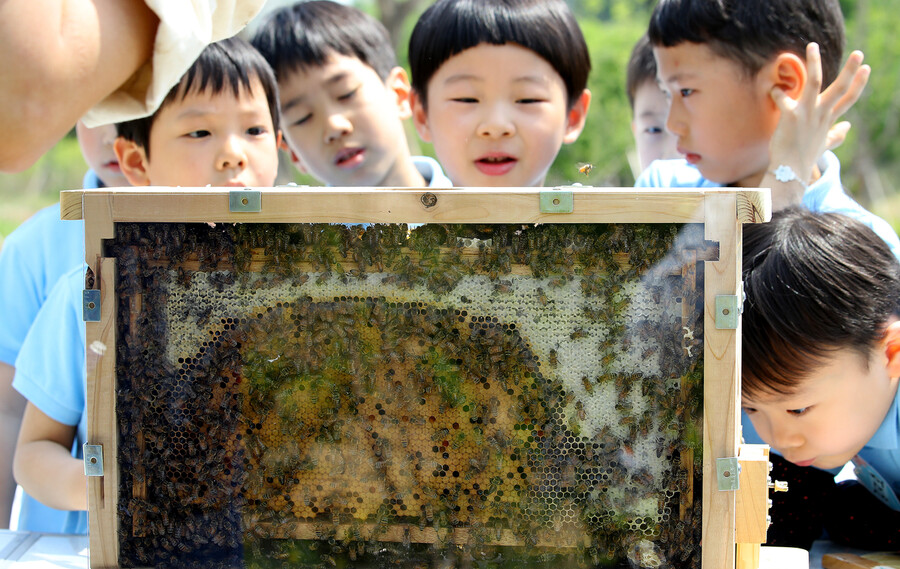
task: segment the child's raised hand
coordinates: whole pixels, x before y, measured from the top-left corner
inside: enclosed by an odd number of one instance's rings
[[[773,210],[778,210],[792,204],[799,203],[808,182],[812,179],[818,157],[827,149],[835,148],[842,143],[850,127],[848,122],[834,123],[838,118],[848,111],[859,98],[869,78],[870,68],[863,64],[863,54],[859,51],[852,52],[839,75],[829,87],[821,92],[822,78],[821,59],[818,44],[811,43],[807,46],[806,57],[807,81],[799,97],[795,100],[778,87],[772,87],[771,97],[781,112],[781,117],[770,144],[770,169],[759,185],[772,188]],[[777,178],[773,170],[781,166],[785,166],[795,173],[796,179],[785,181],[787,169],[783,169]]]

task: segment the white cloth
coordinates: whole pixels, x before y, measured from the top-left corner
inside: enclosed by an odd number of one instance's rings
[[[152,114],[159,106],[168,93],[208,44],[236,35],[262,8],[266,0],[145,0],[146,4],[160,19],[151,60],[147,62],[118,90],[99,103],[83,117],[84,123],[89,127],[135,119]]]

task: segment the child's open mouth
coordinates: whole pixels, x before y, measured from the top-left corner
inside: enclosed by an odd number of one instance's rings
[[[499,176],[508,173],[518,162],[516,158],[506,155],[491,155],[480,158],[474,162],[476,167],[483,174],[491,176]]]
[[[357,166],[362,162],[365,150],[362,148],[347,148],[338,153],[335,159],[335,165],[341,168],[348,168]]]

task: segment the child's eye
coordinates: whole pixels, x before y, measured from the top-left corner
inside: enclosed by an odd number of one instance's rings
[[[681,97],[688,97],[693,94],[694,90],[690,88],[684,88],[679,90]]]
[[[522,98],[524,99],[519,99],[515,102],[525,104],[530,104],[539,103],[543,101],[542,99],[534,98]]]
[[[746,414],[750,415],[755,413],[758,411],[754,408],[750,407],[742,407],[742,409]]]
[[[338,100],[342,101],[351,99],[357,92],[359,89],[359,87],[357,87],[344,94],[337,97]]]
[[[258,136],[266,133],[267,131],[265,127],[261,126],[255,126],[247,129],[247,134],[254,136]]]
[[[307,122],[312,118],[312,114],[308,114],[303,117],[297,120],[292,123],[292,126],[298,126],[302,125]]]
[[[191,138],[202,138],[210,136],[212,134],[206,130],[196,130],[188,133],[185,135]]]
[[[654,135],[658,134],[662,134],[664,132],[662,128],[654,126],[645,129],[645,133]]]
[[[803,415],[809,411],[810,407],[804,407],[804,408],[788,410],[787,412],[792,415],[796,416],[800,416]]]
[[[475,98],[469,97],[458,97],[456,98],[452,98],[451,100],[455,102],[466,103],[476,103],[479,101]]]

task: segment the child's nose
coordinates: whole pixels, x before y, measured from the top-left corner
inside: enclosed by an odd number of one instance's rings
[[[668,131],[677,137],[686,134],[687,124],[683,116],[683,110],[680,103],[673,98],[669,105],[666,120],[666,130]]]
[[[117,138],[117,131],[114,125],[107,125],[104,129],[103,133],[102,142],[105,145],[112,146]]]
[[[352,132],[352,122],[342,113],[332,113],[327,117],[325,132],[325,144],[329,144],[343,137]]]
[[[515,132],[515,126],[508,113],[503,109],[498,106],[490,108],[479,125],[477,130],[478,136],[489,138],[502,138],[512,136]]]
[[[219,169],[238,168],[244,168],[246,165],[246,156],[243,145],[236,135],[226,138],[217,160],[217,166]]]
[[[772,434],[772,446],[781,451],[799,448],[804,444],[805,440],[802,434],[799,430],[783,426],[774,426]]]

